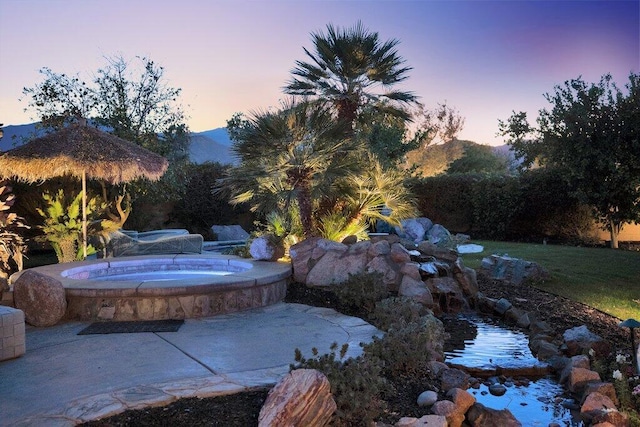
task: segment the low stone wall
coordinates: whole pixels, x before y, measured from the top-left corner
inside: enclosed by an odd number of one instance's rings
[[[433,310],[437,314],[443,312],[458,312],[474,306],[478,290],[475,270],[464,266],[456,251],[441,247],[426,241],[416,244],[410,241],[402,241],[397,235],[373,236],[371,240],[357,242],[350,244],[340,243],[320,238],[309,238],[295,245],[290,248],[294,280],[308,286],[319,287],[338,286],[343,283],[352,275],[367,273],[379,273],[391,293],[412,298]]]

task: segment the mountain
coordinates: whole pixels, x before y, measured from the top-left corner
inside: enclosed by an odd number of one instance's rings
[[[237,164],[230,150],[232,143],[225,127],[210,130],[191,134],[190,159],[193,162],[199,164],[207,161],[225,164]],[[7,151],[39,135],[36,131],[36,122],[31,124],[3,126],[4,135],[0,141],[0,152]]]
[[[214,162],[218,162],[222,164],[238,164],[230,151],[231,141],[226,133],[226,128],[220,128],[209,131],[197,133],[191,135],[190,152],[190,160],[194,163],[203,163],[207,161]],[[225,134],[217,133],[228,139],[228,144],[216,139],[206,134],[213,134],[219,131],[224,131]]]

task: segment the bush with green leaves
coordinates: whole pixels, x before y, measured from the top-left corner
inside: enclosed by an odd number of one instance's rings
[[[364,309],[368,312],[372,312],[377,302],[387,297],[388,293],[387,287],[383,282],[381,273],[363,273],[349,276],[348,280],[338,285],[335,285],[333,289],[340,302],[346,306]]]
[[[355,358],[344,359],[349,345],[344,344],[337,355],[338,344],[334,343],[331,347],[331,352],[320,356],[317,349],[312,349],[313,357],[308,359],[303,357],[299,349],[296,349],[295,357],[296,365],[292,365],[290,369],[314,369],[323,373],[329,380],[332,394],[337,406],[331,424],[333,426],[369,425],[382,414],[385,407],[383,395],[392,392],[392,388],[382,375],[380,366],[369,359],[362,356]]]
[[[422,316],[429,314],[430,310],[420,303],[408,297],[393,297],[386,298],[375,303],[375,307],[369,320],[375,326],[380,329],[386,331],[390,329],[392,325],[400,321],[404,321],[406,323],[419,322]]]
[[[55,194],[45,193],[41,197],[47,205],[42,209],[38,207],[37,211],[44,219],[43,225],[39,226],[45,234],[44,238],[50,243],[54,250],[59,262],[69,262],[82,259],[83,255],[82,228],[82,192],[73,197],[60,189]],[[106,210],[106,205],[99,201],[97,197],[89,197],[86,203],[86,214],[89,221],[97,219],[95,213]],[[87,246],[87,254],[95,253],[94,246]]]
[[[444,328],[441,321],[429,313],[414,322],[408,322],[402,318],[392,324],[388,331],[380,338],[375,336],[372,343],[364,345],[365,357],[375,360],[382,366],[385,376],[390,377],[404,376],[408,374],[424,372],[427,370],[427,363],[433,360],[443,360]]]

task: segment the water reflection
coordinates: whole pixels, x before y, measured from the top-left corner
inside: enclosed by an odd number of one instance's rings
[[[445,344],[445,360],[449,365],[468,368],[476,375],[486,369],[487,377],[502,372],[534,367],[533,372],[547,365],[535,359],[529,348],[527,335],[520,331],[509,329],[493,319],[485,318],[472,314],[442,319],[446,329],[452,336]],[[508,381],[504,383],[507,389],[503,396],[495,396],[488,392],[489,383],[497,381],[495,377],[482,383],[478,389],[467,390],[474,395],[479,403],[494,409],[509,409],[516,418],[525,426],[547,426],[552,423],[564,426],[581,426],[579,419],[568,407],[570,402],[565,395],[564,389],[550,376],[530,381]]]

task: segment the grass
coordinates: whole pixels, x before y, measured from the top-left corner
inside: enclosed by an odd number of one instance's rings
[[[506,255],[538,263],[552,275],[550,280],[533,285],[538,288],[585,304],[621,319],[634,318],[640,320],[640,252],[606,249],[608,248],[592,248],[490,241],[473,241],[486,249],[480,254],[463,254],[464,265],[473,268],[480,268],[482,258],[493,254]]]

